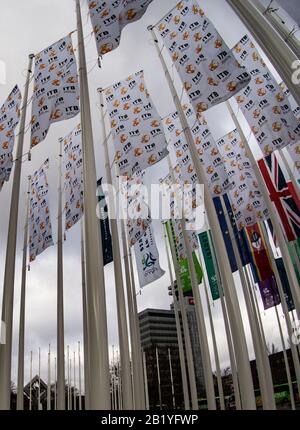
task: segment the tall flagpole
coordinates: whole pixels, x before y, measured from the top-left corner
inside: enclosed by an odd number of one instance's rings
[[[187,261],[188,261],[188,267],[194,300],[195,302],[195,309],[198,333],[200,345],[203,368],[205,388],[208,405],[208,409],[212,410],[216,409],[216,404],[213,379],[211,360],[208,342],[203,309],[201,301],[201,298],[198,286],[198,281],[194,263],[193,260],[193,256],[191,247],[186,229],[186,221],[183,214],[181,221],[182,223],[182,230]],[[173,184],[176,183],[171,163],[170,156],[168,156],[169,169]],[[183,213],[182,205],[177,196],[177,204],[179,209],[179,213]]]
[[[57,360],[55,356],[54,361],[54,410],[57,410]]]
[[[48,375],[47,392],[47,410],[51,410],[51,347],[49,343],[48,361]]]
[[[81,376],[81,355],[80,346],[80,342],[78,342],[78,359],[79,375],[78,373],[79,381],[79,410],[82,410],[82,393]]]
[[[39,382],[38,391],[38,410],[40,410],[41,391],[41,385],[40,387],[41,379],[41,363],[40,346],[38,349],[38,378]]]
[[[65,349],[64,342],[64,315],[63,272],[63,214],[62,205],[63,207],[62,198],[62,164],[63,142],[62,138],[58,141],[60,142],[59,163],[59,169],[58,202],[57,225],[57,410],[65,410],[65,373],[64,350]]]
[[[159,396],[159,400],[160,408],[162,411],[162,401],[161,384],[160,370],[159,357],[158,349],[156,346],[156,358],[157,376],[158,386]]]
[[[231,106],[230,102],[226,102],[229,111],[234,122],[235,126],[238,131],[247,151],[247,154],[257,179],[263,197],[269,212],[273,227],[275,233],[281,250],[282,256],[286,270],[291,289],[291,293],[294,301],[297,312],[298,318],[300,318],[300,290],[298,286],[298,281],[293,264],[291,260],[283,232],[272,202],[271,202],[265,182],[261,172],[257,164],[254,156],[237,118]]]
[[[176,277],[178,289],[179,306],[181,314],[183,329],[186,353],[187,364],[191,402],[192,406],[192,410],[197,410],[199,406],[198,404],[197,389],[196,385],[195,368],[194,359],[192,351],[192,347],[190,333],[187,316],[186,306],[184,300],[183,291],[183,287],[181,279],[181,274],[177,258],[175,245],[172,233],[171,231],[169,243]]]
[[[17,410],[24,410],[24,356],[25,334],[25,312],[26,290],[27,257],[28,237],[28,228],[29,206],[30,182],[31,178],[29,175],[28,180],[28,189],[27,196],[25,222],[24,230],[23,253],[22,268],[21,291],[20,308],[19,331],[19,339],[18,362],[18,374],[17,397]]]
[[[149,398],[148,383],[147,370],[146,355],[144,350],[143,352],[143,362],[144,380],[145,388],[146,406],[146,410],[149,410]]]
[[[14,174],[11,194],[10,213],[8,229],[6,254],[3,289],[2,314],[1,321],[5,326],[5,344],[0,344],[0,410],[10,410],[11,369],[12,347],[13,325],[13,313],[15,270],[15,262],[16,252],[19,200],[21,177],[23,148],[24,146],[25,126],[28,100],[28,96],[30,81],[30,76],[32,72],[32,66],[34,55],[30,53],[26,82],[24,92],[21,114],[20,125],[14,167]]]
[[[86,283],[85,262],[84,231],[84,222],[82,218],[81,223],[81,264],[82,286],[82,297],[83,319],[83,343],[84,349],[83,347],[84,359],[84,376],[85,398],[85,409],[89,411],[89,364],[88,359],[89,355],[88,348],[89,343],[88,334],[88,318],[87,314]]]
[[[218,350],[216,338],[214,325],[212,313],[209,298],[208,290],[205,273],[205,262],[203,261],[202,254],[199,247],[199,253],[202,269],[203,267],[203,280],[205,295],[207,303],[208,314],[209,318],[212,337],[212,340],[215,360],[216,370],[218,389],[220,401],[220,409],[225,410],[224,392],[223,389],[221,374],[219,355]]]
[[[125,410],[133,410],[133,397],[131,377],[128,332],[126,309],[122,271],[121,257],[119,245],[119,238],[118,229],[114,199],[112,198],[109,203],[113,216],[110,220],[112,243],[114,265],[115,285],[116,297],[117,301],[118,329],[121,367],[123,402],[123,406]],[[106,130],[105,119],[103,110],[104,106],[103,93],[101,88],[99,87],[101,116],[103,136],[103,145],[105,158],[106,180],[109,185],[113,185],[110,164]]]
[[[199,182],[204,185],[205,190],[204,195],[205,206],[211,227],[212,234],[218,261],[222,277],[224,281],[223,285],[230,323],[235,351],[237,368],[239,376],[242,405],[243,408],[252,410],[256,408],[253,383],[249,359],[248,350],[240,308],[233,278],[220,226],[207,183],[203,167],[200,162],[195,143],[174,84],[166,63],[159,48],[157,39],[152,25],[149,29],[152,35],[156,49],[164,70],[169,87],[173,97],[188,145],[198,178]]]
[[[257,9],[263,15],[279,34],[285,42],[295,54],[300,59],[300,42],[299,40],[292,30],[291,32],[280,17],[276,17],[276,11],[274,14],[267,8],[258,0],[252,0],[252,2]]]
[[[238,266],[240,278],[248,316],[253,343],[260,386],[263,404],[264,409],[272,410],[276,409],[272,376],[269,359],[263,343],[258,317],[251,301],[250,292],[251,286],[247,283],[247,279],[245,275],[244,270],[234,234],[232,225],[223,200],[221,200],[222,207],[227,223],[236,261]]]
[[[179,353],[181,373],[185,410],[190,410],[190,403],[188,387],[187,377],[184,348],[183,342],[183,338],[184,332],[182,334],[181,324],[180,319],[178,302],[175,291],[174,282],[172,271],[171,262],[167,241],[167,236],[164,230],[165,248],[167,257],[170,281],[173,299],[176,325]],[[177,285],[177,288],[181,288],[181,285]]]
[[[293,71],[292,66],[298,59],[294,52],[289,48],[287,44],[279,35],[263,16],[259,12],[253,4],[248,0],[226,0],[227,2],[240,18],[255,38],[276,69],[294,97],[298,105],[300,105],[300,90],[299,85],[293,81]]]
[[[32,410],[32,351],[30,351],[30,377],[29,394],[29,410]]]
[[[97,182],[90,105],[83,31],[80,5],[80,1],[76,0],[76,9],[78,34],[79,68],[81,94],[80,99],[83,155],[84,185],[85,231],[86,287],[89,343],[88,354],[89,371],[92,376],[89,381],[89,408],[93,410],[110,409],[109,378],[109,367],[107,321],[104,274],[101,235],[99,221],[96,216],[97,199],[96,192],[96,186]]]
[[[138,368],[140,385],[141,393],[141,405],[143,410],[145,410],[146,403],[145,403],[144,380],[142,352],[141,343],[140,330],[138,313],[138,309],[136,295],[135,278],[133,266],[132,255],[131,249],[129,246],[129,261],[131,281],[131,291],[133,302],[133,307],[134,311],[133,313],[138,347],[137,350]]]
[[[70,407],[70,366],[69,349],[69,345],[67,345],[67,410],[68,410],[72,409]]]
[[[75,354],[76,354],[74,350],[73,353],[73,367],[74,383],[74,410],[76,410],[76,358]]]
[[[173,407],[175,410],[176,406],[175,396],[174,387],[173,373],[172,364],[170,348],[168,348],[168,358],[169,362],[170,376],[171,383],[172,395],[172,401]]]

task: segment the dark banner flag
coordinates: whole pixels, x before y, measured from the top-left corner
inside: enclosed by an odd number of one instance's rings
[[[209,234],[211,238],[211,234],[209,230],[209,232],[204,232],[199,234],[199,239],[203,255],[207,273],[210,287],[211,293],[213,300],[216,300],[220,298],[217,278],[215,264],[214,266],[214,261],[210,244],[209,238]]]
[[[261,280],[258,284],[262,300],[265,311],[266,310],[273,307],[281,303],[280,297],[277,286],[276,280],[274,276],[270,277],[272,278],[262,281]]]
[[[97,181],[98,198],[98,202],[102,204],[99,205],[100,209],[100,224],[102,241],[103,257],[103,264],[106,265],[112,262],[113,260],[112,243],[110,230],[107,205],[105,200],[105,196],[102,189],[102,178]]]
[[[282,258],[277,258],[275,260],[280,277],[285,297],[288,306],[288,310],[291,311],[295,309],[290,287],[288,279],[283,260]]]

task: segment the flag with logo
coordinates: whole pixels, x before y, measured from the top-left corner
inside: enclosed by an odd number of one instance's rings
[[[136,260],[138,276],[140,288],[142,288],[156,281],[165,275],[165,271],[160,267],[159,258],[159,253],[156,244],[154,235],[151,226],[149,226],[145,234],[135,243],[134,248]]]
[[[31,147],[36,146],[46,138],[51,124],[60,121],[72,118],[78,114],[80,110],[79,103],[79,84],[75,57],[72,43],[71,34],[62,39],[45,49],[35,56],[34,87],[32,106],[31,131]]]
[[[281,303],[281,301],[276,281],[274,274],[272,277],[262,281],[259,281],[258,284],[259,289],[264,308],[266,310],[275,306],[276,306]]]
[[[274,153],[258,161],[259,167],[265,182],[268,189],[270,198],[276,209],[278,217],[281,222],[285,235],[288,241],[293,241],[300,237],[300,203],[297,192],[292,182],[287,181],[281,168],[278,159]]]
[[[15,135],[14,131],[17,126],[19,122],[20,114],[20,106],[22,98],[21,93],[17,85],[16,85],[11,92],[6,100],[2,106],[0,110],[0,192],[5,182],[9,181],[10,176],[13,164],[13,151],[15,139]]]
[[[65,202],[65,230],[68,230],[80,220],[83,214],[83,170],[82,147],[82,136],[81,127],[79,123],[63,140],[63,166],[64,180]]]
[[[250,77],[245,68],[239,66],[230,50],[211,22],[204,13],[198,1],[192,0],[185,0],[178,3],[157,25],[158,30],[177,70],[194,109],[196,113],[202,113],[211,107],[227,100],[245,87],[250,82]]]
[[[93,0],[88,0],[89,12],[92,24],[99,56],[102,56],[110,52],[119,46],[122,31],[125,26],[138,20],[142,17],[153,0],[132,0],[128,1],[120,0],[113,1]]]
[[[31,178],[30,193],[29,224],[29,254],[30,262],[34,261],[38,255],[54,244],[52,236],[52,229],[50,215],[48,196],[48,185],[46,173],[49,167],[49,160],[47,159],[39,169],[34,174]]]
[[[274,151],[282,148],[297,140],[300,134],[300,127],[294,115],[288,100],[284,93],[271,74],[250,38],[246,34],[237,44],[233,49],[234,54],[239,62],[248,69],[252,77],[251,81],[248,85],[236,98],[237,101],[264,155],[268,155]]]
[[[144,72],[142,71],[130,76],[125,80],[117,83],[105,91],[105,95],[107,103],[112,133],[116,148],[115,159],[119,167],[120,175],[129,177],[146,169],[157,163],[167,156],[168,152],[161,119],[155,107],[147,90],[144,78]]]
[[[266,219],[269,215],[266,205],[259,188],[256,176],[253,170],[249,159],[243,147],[239,134],[237,130],[234,130],[217,141],[218,146],[228,175],[231,188],[228,193],[238,229],[240,230],[248,226],[254,225],[257,221]]]
[[[97,182],[97,195],[99,206],[99,211],[101,234],[102,243],[103,259],[103,264],[106,265],[113,261],[112,240],[110,230],[108,211],[105,195],[102,188],[102,177]]]
[[[206,269],[212,297],[213,300],[216,300],[220,298],[218,282],[214,260],[212,252],[215,252],[211,248],[209,238],[209,234],[211,238],[211,234],[209,230],[209,232],[203,232],[199,234],[199,239],[201,246],[202,251]]]
[[[186,253],[180,253],[180,246],[182,246],[182,242],[178,242],[178,232],[176,226],[176,220],[168,220],[165,224],[167,235],[171,249],[172,249],[172,243],[174,246],[176,257],[176,261],[179,267],[180,273],[180,277],[184,294],[192,291],[192,286],[189,271],[189,266],[188,261],[186,257]],[[203,272],[198,259],[196,255],[195,251],[192,252],[193,261],[197,277],[198,285],[201,284],[203,276]]]

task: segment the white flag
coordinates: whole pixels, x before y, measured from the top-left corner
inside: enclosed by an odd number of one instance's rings
[[[82,147],[82,138],[81,125],[79,124],[63,141],[64,160],[63,164],[64,176],[65,204],[65,230],[68,230],[81,219],[83,212],[83,170]]]
[[[139,240],[134,246],[140,288],[142,288],[164,276],[165,272],[160,266],[159,259],[159,255],[154,236],[150,225],[146,232]]]
[[[105,91],[112,132],[116,148],[115,159],[118,163],[120,175],[130,177],[135,173],[139,173],[155,164],[167,156],[168,152],[162,124],[160,117],[147,91],[144,79],[144,72],[142,71],[130,76],[124,81],[117,83]]]
[[[192,105],[196,113],[201,113],[213,106],[227,100],[247,85],[251,78],[245,68],[239,67],[232,53],[213,25],[205,15],[198,2],[194,0],[185,0],[180,2],[170,12],[157,26],[164,43],[168,50],[179,74]]]
[[[105,55],[119,46],[122,31],[125,26],[138,20],[142,17],[153,0],[105,0],[88,0],[89,12],[92,24],[99,56]]]
[[[15,139],[14,131],[17,126],[19,122],[20,114],[20,105],[22,97],[18,86],[15,86],[2,106],[0,110],[0,192],[2,188],[5,181],[9,181],[11,171],[13,163],[13,151]]]
[[[213,197],[219,196],[227,192],[230,186],[227,174],[223,164],[222,158],[216,143],[213,138],[205,120],[203,116],[198,115],[198,120],[192,109],[188,105],[184,105],[183,109],[187,117],[201,163],[204,167],[207,183]],[[189,179],[193,182],[198,182],[197,176],[195,170],[179,117],[177,111],[165,118],[164,122],[166,134],[171,145],[174,147],[178,163],[181,168],[182,178]]]
[[[260,221],[268,218],[268,211],[264,200],[259,189],[258,182],[238,132],[239,131],[235,130],[226,135],[217,142],[223,157],[224,164],[229,177],[230,183],[232,187],[228,193],[237,225],[238,229],[242,229],[253,225]]]
[[[34,147],[46,138],[49,128],[52,123],[72,118],[79,113],[79,87],[75,55],[74,54],[71,36],[69,35],[45,49],[35,56],[34,90],[32,106],[31,131],[31,146]]]
[[[238,61],[248,69],[252,77],[251,81],[247,87],[236,98],[237,101],[262,151],[265,156],[271,154],[274,150],[282,148],[297,140],[297,135],[300,136],[300,127],[293,113],[288,100],[284,93],[271,74],[249,37],[246,34],[233,49]]]
[[[49,167],[49,160],[47,159],[43,164],[38,171],[36,171],[31,179],[30,196],[29,227],[29,248],[30,262],[34,261],[36,257],[49,247],[53,245],[52,231],[48,198],[48,185],[46,173]]]

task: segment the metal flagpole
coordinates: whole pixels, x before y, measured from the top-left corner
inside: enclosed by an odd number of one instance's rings
[[[271,202],[265,182],[261,172],[257,164],[248,142],[230,103],[226,102],[229,111],[234,122],[235,126],[238,131],[247,151],[247,154],[255,174],[263,197],[269,212],[275,235],[276,233],[277,240],[281,250],[282,256],[286,270],[291,289],[291,293],[294,301],[298,316],[300,319],[300,290],[298,286],[298,281],[293,264],[290,257],[288,249],[278,217],[276,213],[272,202]]]
[[[57,410],[57,363],[56,358],[55,356],[54,363],[54,410]]]
[[[127,237],[125,231],[125,223],[123,218],[121,221],[121,230],[123,250],[124,265],[125,269],[127,299],[128,311],[130,330],[131,350],[132,358],[132,369],[133,391],[133,405],[135,410],[141,410],[142,406],[141,402],[143,395],[140,385],[139,371],[138,366],[138,358],[137,349],[140,348],[137,337],[136,332],[136,327],[134,319],[134,314],[135,310],[133,304],[132,290],[130,274],[128,251]]]
[[[57,226],[57,406],[58,410],[65,410],[65,374],[64,351],[65,347],[64,340],[64,295],[63,291],[64,287],[63,280],[63,232],[62,234],[63,226],[62,179],[62,163],[63,143],[63,139],[60,137],[59,167],[58,203]]]
[[[295,37],[294,30],[290,31],[281,18],[275,12],[273,13],[267,8],[258,0],[252,0],[253,5],[257,8],[260,13],[265,17],[272,26],[279,34],[285,42],[298,58],[300,58],[300,42],[296,35]]]
[[[172,294],[173,298],[176,327],[178,342],[179,353],[181,373],[183,391],[185,410],[190,410],[190,403],[187,376],[185,358],[184,348],[183,341],[184,332],[182,333],[179,310],[178,301],[176,296],[170,258],[169,251],[167,243],[167,236],[164,231],[165,246],[167,257],[171,287]],[[181,288],[180,287],[177,283],[177,288]]]
[[[41,408],[40,399],[41,401],[41,389],[40,385],[41,379],[40,375],[41,371],[41,363],[40,348],[38,348],[38,378],[39,382],[38,389],[38,410],[42,409]]]
[[[80,342],[78,342],[78,359],[79,373],[78,377],[79,375],[79,410],[82,410],[82,394],[81,377],[81,355],[80,346]]]
[[[49,343],[48,361],[48,375],[47,392],[47,410],[51,410],[51,347]]]
[[[182,223],[182,230],[187,261],[188,261],[188,269],[190,277],[195,306],[197,326],[200,344],[202,361],[203,366],[205,387],[208,405],[208,409],[212,410],[216,409],[216,404],[214,388],[213,377],[210,354],[205,323],[204,315],[198,284],[197,276],[195,266],[193,260],[193,256],[186,228],[186,221],[183,213],[181,221]],[[175,178],[171,163],[170,156],[168,156],[169,167],[169,171],[172,178],[172,181],[175,185]],[[179,213],[182,213],[182,206],[177,195],[177,204],[179,209]]]
[[[76,0],[76,5],[78,36],[79,66],[80,84],[81,91],[80,98],[83,156],[84,186],[85,230],[86,287],[88,329],[89,339],[88,357],[89,373],[94,376],[89,380],[89,408],[93,410],[106,410],[110,408],[109,381],[109,367],[107,321],[102,246],[99,222],[96,215],[97,200],[96,191],[97,182],[91,118],[86,61],[80,4],[80,0]]]
[[[69,360],[70,372],[70,410],[73,410],[73,403],[72,386],[72,361],[71,356]]]
[[[137,340],[137,346],[138,344],[137,353],[138,365],[139,379],[141,394],[141,409],[145,411],[145,404],[144,381],[143,365],[142,358],[142,350],[141,345],[140,330],[138,313],[138,309],[136,297],[136,293],[135,280],[133,265],[131,249],[129,246],[129,261],[131,280],[131,287],[132,291],[131,291],[133,302],[133,307],[134,311],[133,314]]]
[[[202,254],[199,247],[199,255],[203,272],[203,281],[205,294],[207,303],[208,313],[210,324],[214,354],[215,360],[216,370],[218,389],[220,401],[220,409],[225,410],[224,392],[222,382],[220,365],[219,356],[216,338],[213,319],[212,314],[209,297],[208,290],[205,273],[205,262],[203,261]]]
[[[70,410],[70,374],[69,351],[69,345],[67,345],[67,382],[68,386],[67,393],[67,409]]]
[[[264,347],[259,323],[255,309],[251,303],[250,292],[250,286],[247,282],[242,264],[241,257],[239,252],[231,223],[223,199],[221,199],[222,209],[226,219],[233,248],[236,261],[238,266],[241,283],[248,316],[256,360],[257,369],[263,404],[263,408],[269,410],[275,410],[276,408],[272,376],[269,359],[265,348]]]
[[[85,409],[89,411],[89,364],[88,359],[89,355],[88,348],[89,343],[88,334],[88,325],[87,306],[86,281],[85,264],[84,229],[84,222],[82,218],[81,223],[81,263],[82,285],[82,296],[83,318],[83,341],[84,349],[83,347],[84,359],[84,376],[85,398]]]
[[[268,251],[270,256],[271,264],[276,280],[277,285],[280,297],[282,308],[285,318],[289,337],[290,341],[290,345],[295,371],[297,383],[298,392],[300,395],[300,369],[299,358],[296,346],[292,341],[293,337],[293,332],[290,319],[288,307],[286,301],[285,295],[277,265],[273,257],[272,250],[269,239],[268,235],[264,228],[264,224],[261,227],[262,234],[267,246]]]
[[[286,372],[289,389],[291,398],[291,402],[292,410],[295,410],[295,400],[294,396],[293,387],[288,359],[286,351],[286,347],[281,325],[280,318],[278,312],[277,306],[274,306],[275,308],[276,317],[280,334],[280,336],[282,347],[285,365]]]
[[[17,410],[24,410],[24,355],[25,333],[25,313],[26,291],[26,284],[27,262],[28,233],[28,222],[29,208],[30,182],[31,178],[29,175],[28,180],[28,189],[27,196],[25,222],[24,230],[23,253],[22,268],[21,291],[20,308],[19,331],[19,339],[18,362],[18,369],[17,402]]]
[[[146,355],[144,350],[143,352],[143,362],[144,378],[145,390],[146,406],[146,410],[149,410],[149,396],[148,385],[147,370]]]
[[[298,84],[293,81],[293,64],[297,64],[298,58],[285,42],[268,22],[259,12],[253,4],[253,3],[247,0],[226,0],[227,2],[240,18],[248,29],[253,35],[278,72],[281,77],[288,87],[291,93],[294,97],[298,105],[300,105],[300,89]]]
[[[172,366],[172,362],[171,357],[170,348],[168,348],[168,357],[169,361],[170,375],[171,384],[172,394],[172,399],[173,407],[175,410],[176,406],[175,396],[174,387],[173,373]]]
[[[131,376],[130,366],[129,343],[125,298],[124,293],[124,287],[122,273],[122,267],[119,243],[119,238],[114,198],[109,200],[112,216],[110,220],[113,254],[115,282],[115,286],[117,305],[119,343],[121,366],[123,402],[123,406],[125,410],[133,410],[133,398]],[[105,157],[106,180],[109,185],[113,185],[110,166],[105,119],[103,110],[104,106],[103,93],[100,87],[98,91],[100,95],[100,101],[101,117],[103,137],[103,145]]]
[[[29,410],[32,410],[32,351],[30,351],[30,377],[29,394]]]
[[[159,48],[158,43],[153,27],[148,27],[152,35],[157,52],[162,64],[170,90],[172,94],[189,148],[195,169],[198,177],[199,183],[203,184],[205,189],[204,196],[205,206],[211,227],[212,236],[215,244],[218,261],[222,277],[224,280],[223,286],[225,295],[235,351],[237,368],[239,376],[242,405],[243,409],[256,409],[256,405],[247,345],[239,303],[225,245],[217,216],[207,183],[203,167],[200,162],[195,145],[194,140],[182,107],[174,84],[165,61]]]
[[[174,267],[177,283],[178,288],[179,306],[181,314],[185,344],[188,374],[189,379],[190,393],[191,402],[193,410],[197,410],[199,406],[198,405],[197,389],[196,385],[195,368],[189,327],[185,302],[184,300],[183,289],[181,278],[181,274],[177,258],[175,245],[172,233],[171,231],[170,238],[170,248]]]
[[[237,410],[241,410],[242,407],[241,402],[240,391],[237,370],[236,365],[236,361],[234,349],[228,316],[227,310],[225,302],[224,292],[218,263],[216,259],[215,253],[215,249],[212,242],[211,237],[209,232],[208,237],[209,243],[212,254],[213,261],[216,272],[217,280],[217,284],[221,305],[227,341],[231,368],[236,407]]]
[[[73,369],[74,377],[74,410],[76,410],[76,362],[75,351],[73,351],[73,365],[74,371]]]
[[[160,371],[159,358],[158,349],[156,346],[156,362],[157,370],[158,386],[159,398],[160,410],[162,410],[162,401],[161,386]]]
[[[26,117],[28,100],[28,96],[32,64],[34,55],[30,53],[29,58],[28,70],[25,87],[21,112],[20,125],[14,167],[14,174],[11,194],[10,213],[8,229],[5,266],[4,275],[1,323],[5,329],[5,343],[0,344],[0,410],[10,410],[11,372],[12,340],[13,330],[13,312],[14,292],[15,270],[15,263],[17,236],[18,214],[22,164],[22,159],[24,142]]]

